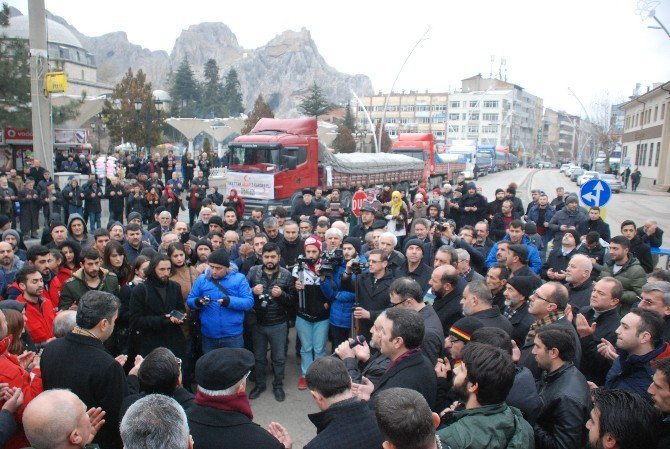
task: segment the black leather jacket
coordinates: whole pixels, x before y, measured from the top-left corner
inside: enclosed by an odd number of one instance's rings
[[[586,435],[585,423],[589,418],[591,399],[588,385],[584,376],[570,361],[557,370],[551,373],[544,372],[542,379],[538,386],[543,405],[534,427],[536,449],[571,449],[583,447]]]
[[[252,266],[247,275],[247,278],[252,289],[257,285],[263,285],[263,294],[267,294],[270,297],[262,300],[259,295],[254,295],[254,307],[257,317],[257,323],[261,325],[268,326],[282,323],[288,321],[288,310],[294,305],[296,296],[294,279],[289,271],[281,267],[270,279],[265,272],[262,265]],[[272,297],[271,292],[274,285],[278,285],[282,290],[280,297]]]

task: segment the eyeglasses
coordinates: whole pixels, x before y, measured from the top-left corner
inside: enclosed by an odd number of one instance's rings
[[[409,298],[407,298],[397,303],[395,303],[391,302],[391,308],[397,307],[398,306],[406,302]]]
[[[552,303],[552,301],[550,301],[547,299],[542,297],[538,294],[536,289],[530,296],[530,298],[533,298],[542,300],[549,303]]]
[[[368,260],[368,263],[373,264],[381,263],[383,261],[379,260],[370,260],[372,259]]]

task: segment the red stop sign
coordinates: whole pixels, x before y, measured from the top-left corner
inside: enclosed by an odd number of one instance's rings
[[[352,202],[352,210],[353,214],[357,217],[359,217],[361,212],[361,208],[363,207],[363,203],[366,198],[366,194],[362,191],[358,191],[353,195]]]

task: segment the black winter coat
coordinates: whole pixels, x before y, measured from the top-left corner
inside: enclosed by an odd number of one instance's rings
[[[572,284],[568,283],[566,285],[569,294],[569,298],[568,302],[573,308],[573,310],[577,310],[581,309],[590,305],[590,300],[592,292],[594,286],[594,282],[590,279],[578,286],[572,286]]]
[[[479,311],[469,316],[479,319],[483,323],[485,327],[495,327],[500,329],[506,332],[510,337],[513,333],[513,327],[508,319],[501,315],[499,308],[495,307],[485,310]]]
[[[124,204],[125,190],[121,184],[116,185],[109,184],[106,189],[105,196],[109,201],[109,210],[118,214],[122,214],[124,209]],[[114,192],[114,195],[111,195],[111,192]]]
[[[283,445],[267,431],[241,413],[201,406],[196,404],[187,410],[187,414],[189,429],[194,442],[194,447],[201,449],[284,449]]]
[[[485,217],[489,207],[484,197],[480,194],[476,194],[472,195],[466,194],[459,200],[459,209],[462,218],[460,226],[467,225],[475,226],[476,223],[480,221]],[[464,207],[476,207],[477,211],[465,211]]]
[[[370,358],[364,363],[358,361],[358,359],[352,358],[343,359],[353,383],[362,383],[362,377],[366,377],[376,386],[392,361],[378,350],[371,348]]]
[[[355,397],[332,404],[327,410],[307,415],[317,430],[317,435],[310,442],[305,445],[303,449],[340,449],[381,448],[384,439],[378,427],[374,412],[364,403]]]
[[[519,366],[525,366],[531,371],[536,379],[540,379],[542,371],[538,366],[535,357],[532,353],[532,350],[534,346],[534,342],[530,341],[528,344],[524,344],[521,348],[521,357],[519,362]],[[559,326],[567,330],[574,335],[575,343],[575,358],[574,365],[580,367],[582,356],[581,346],[579,336],[576,331],[574,326],[564,317],[548,325],[549,326]],[[544,329],[547,325],[541,327],[538,329]]]
[[[360,319],[360,331],[369,341],[371,337],[370,330],[374,322],[381,312],[391,306],[390,305],[389,288],[394,279],[390,271],[387,271],[381,279],[375,282],[372,274],[368,272],[363,273],[355,278],[358,290],[357,291],[358,295],[356,299],[360,307],[370,312],[370,320]],[[345,272],[341,279],[341,290],[356,291],[351,276],[347,276]]]
[[[461,318],[463,317],[461,301],[463,290],[457,288],[443,297],[436,296],[433,306],[434,309],[440,319],[444,332],[448,333],[452,325]]]
[[[122,367],[107,351],[99,339],[71,333],[64,337],[50,342],[44,349],[40,363],[44,390],[58,388],[71,390],[84,402],[87,408],[100,407],[106,412],[105,423],[92,442],[99,444],[104,449],[120,449],[122,445],[119,433],[120,409],[123,399],[130,394],[128,383]]]
[[[570,361],[562,367],[551,373],[544,373],[539,386],[539,393],[543,403],[542,410],[538,416],[534,428],[536,449],[567,449],[582,448],[585,442],[586,432],[585,424],[589,417],[591,406],[591,395],[584,375]]]
[[[175,309],[185,314],[185,303],[178,283],[168,280],[164,286],[165,290],[165,300],[160,293],[161,284],[148,278],[146,281],[136,286],[132,292],[130,302],[130,309],[131,345],[139,355],[145,356],[154,349],[158,347],[165,347],[169,349],[179,358],[184,358],[186,354],[186,342],[180,326],[174,324],[165,316]]]
[[[263,285],[263,293],[269,295],[271,298],[261,302],[259,295],[254,294],[254,308],[257,318],[257,323],[261,325],[268,326],[287,322],[289,317],[289,311],[294,307],[296,300],[295,281],[289,271],[283,268],[279,267],[279,271],[270,278],[264,273],[262,265],[258,265],[251,268],[247,275],[247,279],[252,290],[257,285]],[[275,284],[283,290],[279,297],[273,297],[270,292]]]
[[[85,199],[85,209],[87,213],[99,213],[102,211],[101,206],[101,200],[103,196],[103,190],[99,187],[93,188],[93,186],[89,185],[83,191]]]
[[[588,381],[592,381],[599,386],[604,385],[606,379],[606,375],[612,365],[612,361],[606,359],[599,354],[597,348],[603,337],[615,346],[617,341],[616,330],[620,324],[620,316],[617,308],[601,313],[596,320],[594,320],[595,311],[589,306],[584,308],[580,312],[585,316],[590,326],[595,321],[596,325],[596,330],[593,335],[580,338],[582,353],[583,355],[580,370],[584,375]]]
[[[630,242],[630,253],[634,255],[638,260],[644,271],[648,274],[652,272],[654,267],[649,244],[643,242],[643,241],[640,237],[636,235]]]
[[[530,327],[535,320],[534,316],[529,313],[529,302],[527,301],[508,319],[512,325],[513,329],[511,335],[512,338],[520,349],[523,345]],[[506,315],[510,314],[510,309],[506,307]]]
[[[576,228],[580,235],[585,235],[593,231],[598,232],[600,238],[609,243],[611,238],[610,226],[600,218],[594,221],[589,219],[585,221],[578,224]]]
[[[405,358],[387,370],[382,376],[375,388],[369,402],[369,406],[373,408],[375,397],[380,392],[392,388],[407,388],[418,392],[423,395],[431,409],[434,409],[436,400],[437,380],[433,366],[420,350]]]

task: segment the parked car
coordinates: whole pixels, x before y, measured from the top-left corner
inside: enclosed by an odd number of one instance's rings
[[[585,170],[584,170],[581,168],[578,167],[571,171],[570,176],[570,180],[574,182],[576,182],[578,178],[579,177],[584,174]]]
[[[569,178],[574,170],[580,169],[580,167],[576,165],[572,165],[563,173]]]
[[[598,177],[599,173],[595,171],[585,171],[582,175],[577,178],[577,185],[581,186],[588,181],[592,179],[598,179]]]
[[[561,165],[559,170],[561,173],[565,173],[567,169],[569,169],[571,165],[572,164],[566,163],[565,163]]]
[[[620,193],[622,186],[621,182],[618,177],[613,174],[599,174],[599,178],[607,183],[613,193]]]

